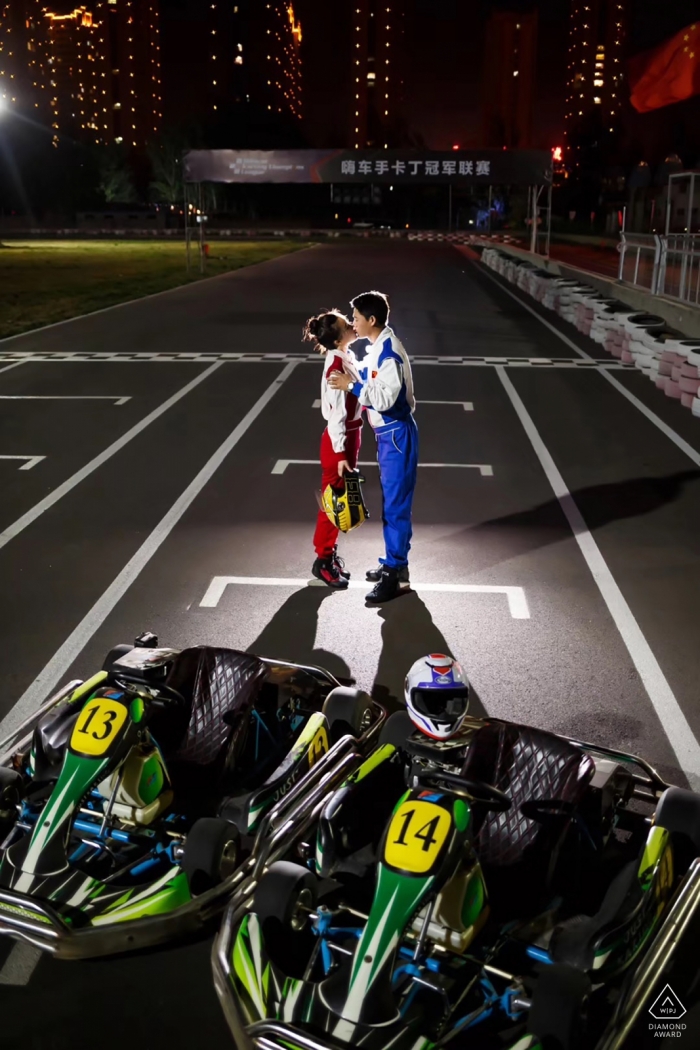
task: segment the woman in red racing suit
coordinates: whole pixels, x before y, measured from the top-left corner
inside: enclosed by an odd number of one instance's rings
[[[322,473],[322,492],[329,484],[342,489],[343,473],[356,468],[361,440],[361,407],[356,396],[349,392],[333,389],[328,384],[328,377],[335,371],[341,371],[354,378],[358,375],[353,356],[348,347],[356,338],[353,328],[344,315],[338,311],[333,310],[309,319],[304,330],[304,338],[315,340],[318,351],[325,356],[321,390],[321,410],[327,424],[322,436],[320,454]],[[313,575],[332,588],[347,588],[350,574],[344,570],[344,564],[337,554],[338,528],[331,523],[324,510],[319,509],[313,541],[316,557],[312,570]]]

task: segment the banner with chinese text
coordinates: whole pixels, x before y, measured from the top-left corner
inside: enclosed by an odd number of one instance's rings
[[[183,162],[186,182],[264,183],[389,183],[398,185],[457,184],[538,185],[552,181],[552,157],[549,151],[484,149],[443,152],[408,150],[291,150],[269,151],[201,150],[187,152]]]

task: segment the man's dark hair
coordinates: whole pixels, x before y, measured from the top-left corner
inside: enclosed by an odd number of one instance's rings
[[[351,302],[351,306],[355,309],[367,320],[374,316],[377,325],[381,328],[385,327],[387,323],[389,314],[389,303],[388,298],[384,293],[375,290],[358,295]]]

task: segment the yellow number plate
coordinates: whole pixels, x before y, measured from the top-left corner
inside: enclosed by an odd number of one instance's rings
[[[313,739],[309,749],[309,767],[312,767],[329,749],[328,739],[325,727],[321,726],[318,730]]]
[[[394,868],[414,874],[425,874],[430,870],[447,838],[452,826],[452,818],[446,810],[434,803],[414,799],[403,803],[394,816],[388,831],[384,855],[385,862]]]
[[[100,697],[92,700],[83,708],[71,736],[70,746],[73,751],[90,756],[100,756],[106,753],[125,721],[129,710],[122,704],[107,697]]]

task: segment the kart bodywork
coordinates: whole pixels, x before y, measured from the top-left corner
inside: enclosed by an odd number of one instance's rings
[[[266,863],[267,870],[230,904],[213,955],[215,985],[239,1048],[414,1050],[445,1047],[572,1048],[615,1050],[622,1045],[700,900],[700,796],[668,786],[646,762],[634,756],[497,720],[469,720],[460,736],[440,745],[391,725],[406,716],[396,715],[386,724],[382,742],[345,780],[311,821],[306,816],[292,827],[284,862]]]
[[[106,954],[153,945],[199,928],[221,909],[252,868],[261,843],[274,843],[277,829],[336,765],[341,776],[369,745],[384,719],[383,710],[358,690],[345,689],[325,670],[264,659],[239,651],[202,646],[182,651],[158,648],[154,636],[145,635],[133,646],[120,646],[109,654],[103,670],[85,683],[71,682],[0,746],[0,933],[31,943],[58,956],[74,958]]]

